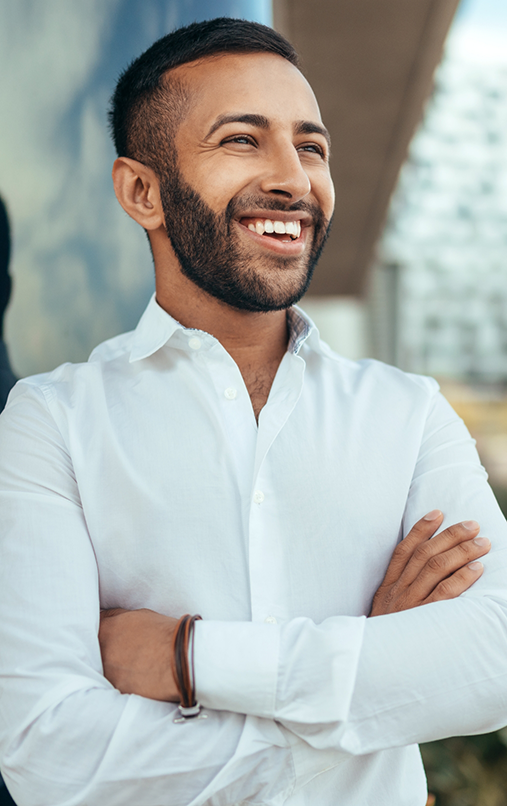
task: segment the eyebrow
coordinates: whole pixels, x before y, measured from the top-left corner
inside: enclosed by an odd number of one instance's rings
[[[297,122],[294,127],[294,134],[311,134],[316,133],[322,135],[327,142],[329,150],[331,147],[331,138],[328,130],[324,126],[308,121],[301,120]]]
[[[212,125],[205,137],[206,140],[213,135],[220,127],[229,123],[243,123],[266,130],[270,129],[270,124],[269,119],[262,115],[249,113],[237,114],[220,115]],[[323,126],[310,121],[301,120],[294,123],[294,134],[311,134],[316,133],[321,135],[326,139],[329,149],[331,146],[331,139],[328,130]]]
[[[264,116],[256,114],[230,114],[228,115],[220,115],[212,125],[205,138],[208,139],[217,129],[226,124],[235,122],[248,124],[258,128],[266,129],[270,128],[269,120]]]

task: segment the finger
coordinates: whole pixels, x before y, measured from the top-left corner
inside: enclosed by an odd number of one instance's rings
[[[489,552],[491,547],[490,540],[480,537],[461,543],[445,552],[437,554],[430,558],[411,586],[413,594],[422,599],[427,598],[439,585],[453,574]]]
[[[415,547],[405,569],[402,582],[406,585],[411,584],[417,577],[422,569],[433,557],[446,552],[459,545],[468,542],[477,535],[480,529],[479,524],[474,521],[466,521],[452,525],[431,539],[424,542]]]
[[[444,516],[440,510],[433,510],[426,515],[415,524],[405,538],[399,543],[394,551],[384,578],[382,585],[389,585],[397,581],[400,577],[418,546],[429,540],[441,524]]]
[[[444,551],[464,541],[469,540],[477,535],[480,530],[479,524],[474,520],[469,520],[451,525],[433,538],[430,543],[431,551],[436,554],[439,551]]]
[[[425,600],[424,604],[438,601],[449,600],[455,598],[473,585],[482,575],[484,568],[483,564],[479,561],[474,561],[455,572],[453,575],[440,582],[430,596]]]

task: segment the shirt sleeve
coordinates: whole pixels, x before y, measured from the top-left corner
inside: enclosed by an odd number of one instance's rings
[[[484,559],[484,575],[459,598],[370,619],[335,616],[318,625],[300,617],[282,625],[199,623],[196,627],[196,678],[200,701],[234,711],[275,718],[314,748],[334,749],[357,755],[444,737],[490,731],[507,724],[507,524],[495,500],[468,430],[441,395],[435,394],[430,407],[404,515],[403,537],[426,512],[439,507],[446,515],[442,528],[472,517],[481,524],[481,533],[492,540],[492,551]],[[276,658],[270,651],[269,630],[277,630],[279,643]]]
[[[169,801],[174,805],[219,802],[225,806],[247,800],[270,804],[281,803],[294,786],[293,754],[285,732],[270,720],[214,710],[208,712],[208,719],[174,725],[175,706],[132,695],[122,695],[104,678],[97,635],[99,620],[99,574],[78,491],[78,486],[66,444],[49,413],[41,390],[26,383],[18,385],[0,421],[0,649],[0,753],[2,773],[14,798],[25,806],[79,806],[90,803],[127,806],[158,806]]]

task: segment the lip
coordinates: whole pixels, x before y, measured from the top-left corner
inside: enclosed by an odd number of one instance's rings
[[[240,229],[242,234],[245,234],[262,247],[271,251],[279,255],[290,257],[295,257],[299,256],[305,251],[310,231],[310,223],[304,224],[302,218],[278,218],[273,220],[283,220],[288,221],[297,220],[301,220],[301,235],[296,240],[283,241],[256,233],[249,229],[239,221],[235,220],[233,221]],[[268,215],[257,215],[253,216],[242,216],[242,218],[269,218]]]

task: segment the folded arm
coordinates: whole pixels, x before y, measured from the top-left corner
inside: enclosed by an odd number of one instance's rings
[[[478,559],[490,551],[490,539],[477,537],[479,525],[473,521],[462,524],[455,524],[434,537],[436,531],[443,521],[443,513],[434,510],[418,522],[394,552],[385,576],[374,597],[370,613],[371,617],[407,610],[434,602],[456,598],[479,579],[484,567]],[[99,635],[104,675],[121,693],[131,693],[167,702],[179,702],[180,696],[173,674],[172,643],[178,620],[147,609],[129,610],[116,608],[102,611]],[[263,626],[262,633],[266,637],[270,632]],[[272,647],[278,652],[278,637]]]
[[[467,658],[470,642],[462,644],[463,613],[445,613],[445,652],[437,645],[437,663],[433,638],[439,639],[438,622],[427,621],[436,612],[427,605],[448,604],[481,578],[483,565],[476,561],[490,550],[488,538],[475,538],[480,526],[473,522],[453,525],[430,540],[443,519],[443,515],[420,520],[397,548],[373,602],[369,622],[352,618],[334,617],[317,626],[308,619],[296,619],[280,627],[272,625],[205,622],[197,626],[197,686],[199,697],[207,706],[279,720],[294,733],[318,749],[334,749],[360,754],[420,740],[426,729],[432,735],[432,699],[439,703],[433,715],[440,725],[458,725],[455,733],[477,726],[475,709],[466,709],[465,718],[449,694],[449,687],[460,686],[458,674],[463,673],[462,685],[469,691],[478,681],[469,674],[475,658]],[[120,610],[104,612],[99,635],[106,677],[121,691],[178,702],[178,692],[171,671],[171,637],[177,621],[149,610],[130,611]],[[460,662],[450,681],[441,679],[441,669],[453,653]],[[396,675],[409,676],[413,692],[420,692],[415,703],[408,702],[406,681],[396,680]],[[488,622],[472,601],[469,618]],[[491,714],[484,710],[479,729],[487,730]],[[390,710],[394,712],[392,735],[386,731]],[[381,717],[379,734],[377,720],[368,715],[368,707]],[[413,731],[400,740],[402,726]],[[421,614],[420,631],[412,616]],[[406,614],[404,621],[388,616]],[[491,692],[485,691],[485,700],[491,702]],[[420,697],[426,680],[426,693]]]

